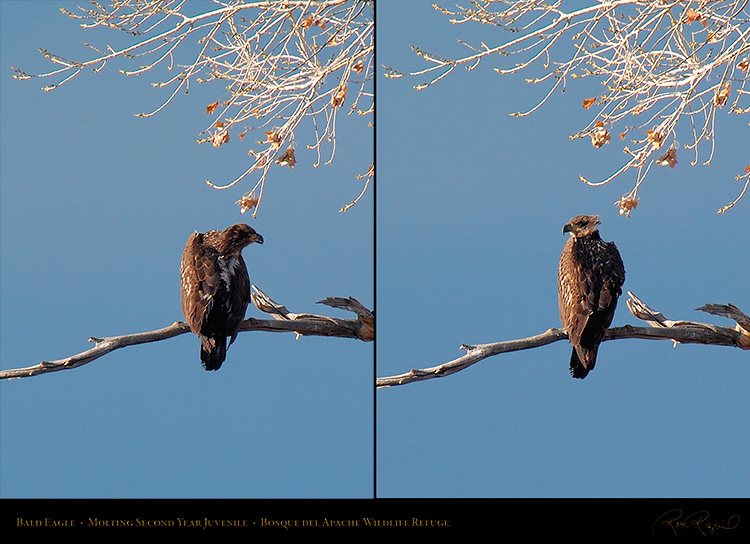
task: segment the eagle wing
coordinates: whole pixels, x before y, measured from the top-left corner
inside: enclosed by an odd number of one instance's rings
[[[213,247],[203,243],[204,235],[196,232],[188,239],[183,252],[181,266],[181,300],[182,312],[192,331],[196,334],[200,334],[206,317],[211,311],[214,301],[213,297],[217,292],[221,280],[218,265],[218,251]]]
[[[231,275],[231,287],[228,300],[226,330],[231,333],[229,345],[233,343],[238,333],[239,328],[244,318],[247,306],[250,301],[250,280],[244,259],[239,255],[234,265]]]
[[[582,276],[580,264],[577,260],[573,249],[574,239],[570,238],[566,243],[559,263],[558,282],[558,301],[560,320],[572,343],[576,331],[581,331],[585,326],[584,319],[589,313],[586,308],[584,293],[586,289],[585,283],[581,281]],[[580,337],[580,333],[576,336]]]

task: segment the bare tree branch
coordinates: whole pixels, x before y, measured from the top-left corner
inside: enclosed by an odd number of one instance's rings
[[[313,139],[306,147],[316,153],[315,167],[332,162],[336,151],[336,121],[339,113],[348,102],[347,114],[368,115],[374,111],[374,96],[367,84],[373,78],[374,18],[372,3],[364,0],[321,0],[215,1],[216,9],[190,15],[196,4],[182,0],[119,0],[106,7],[93,0],[91,9],[79,8],[79,12],[61,11],[74,19],[82,21],[82,28],[104,27],[118,30],[132,37],[130,45],[117,48],[107,45],[103,51],[87,44],[96,54],[87,61],[72,61],[44,49],[39,51],[59,68],[34,76],[12,66],[15,79],[56,78],[58,82],[41,87],[45,91],[53,91],[87,69],[99,72],[111,61],[141,62],[136,68],[119,71],[127,76],[161,73],[164,80],[151,84],[156,88],[170,88],[167,98],[154,110],[137,116],[150,117],[162,110],[180,93],[188,93],[191,83],[219,82],[221,99],[204,107],[212,119],[197,141],[219,147],[230,141],[230,134],[241,142],[249,131],[262,131],[263,135],[254,142],[262,149],[249,149],[250,163],[246,170],[230,182],[216,184],[206,179],[208,185],[217,189],[232,187],[251,174],[259,173],[258,182],[237,202],[243,214],[251,209],[256,216],[269,170],[273,165],[294,167],[297,162],[295,132],[305,119],[311,122]]]
[[[631,299],[627,300],[628,307],[637,318],[646,320],[652,327],[637,327],[629,325],[608,329],[603,341],[630,338],[669,340],[679,343],[690,343],[720,345],[738,347],[745,350],[750,350],[750,319],[734,305],[707,305],[697,309],[730,318],[738,322],[736,328],[720,327],[708,324],[685,321],[672,321],[665,319],[661,313],[651,309],[630,292]],[[466,351],[465,355],[437,366],[423,369],[414,369],[402,374],[376,379],[376,386],[380,388],[401,385],[450,375],[465,369],[482,360],[503,353],[539,347],[559,341],[567,339],[567,335],[563,329],[552,328],[543,333],[522,339],[475,345],[463,345],[459,348]]]
[[[282,306],[274,302],[254,285],[253,301],[259,309],[273,315],[274,319],[268,320],[249,318],[242,323],[240,331],[294,332],[299,336],[328,336],[359,339],[365,341],[373,341],[374,315],[355,299],[327,299],[319,302],[336,308],[349,309],[358,315],[358,319],[341,319],[310,314],[291,314]],[[91,337],[88,342],[96,343],[94,347],[85,351],[59,360],[43,361],[36,365],[23,368],[0,370],[0,379],[9,379],[33,376],[46,373],[75,368],[89,363],[113,351],[128,346],[163,340],[190,332],[188,324],[180,320],[169,326],[152,331],[101,338]],[[349,306],[330,303],[334,301],[347,300],[351,302]]]
[[[484,60],[500,57],[513,58],[516,63],[494,70],[502,75],[536,70],[540,75],[526,79],[527,83],[548,85],[548,89],[534,106],[526,111],[510,114],[519,117],[531,114],[544,105],[556,90],[565,90],[570,81],[591,77],[602,85],[602,94],[583,99],[582,108],[598,110],[587,127],[573,135],[571,139],[590,138],[593,146],[599,148],[610,143],[613,126],[620,124],[619,139],[632,134],[630,144],[623,147],[627,162],[607,178],[596,182],[580,176],[581,181],[590,185],[602,185],[633,169],[636,174],[636,185],[616,203],[622,214],[629,215],[639,202],[638,190],[653,165],[676,167],[679,147],[677,126],[680,120],[686,120],[689,127],[682,136],[690,140],[684,147],[692,156],[691,166],[699,163],[699,149],[706,149],[703,164],[708,165],[714,157],[717,114],[723,109],[727,114],[747,114],[750,76],[750,14],[747,0],[652,1],[648,0],[598,0],[587,5],[547,0],[473,0],[470,7],[456,6],[455,11],[433,5],[456,25],[477,24],[510,32],[509,39],[499,38],[497,45],[460,43],[469,53],[454,59],[445,58],[412,46],[417,55],[430,65],[424,69],[405,73],[386,66],[386,78],[428,76],[432,78],[414,87],[419,91],[430,87],[462,66],[471,72]],[[718,212],[723,212],[734,206],[747,189],[747,181],[739,198]],[[635,125],[624,125],[627,119],[632,119]]]
[[[358,338],[364,341],[374,341],[374,314],[354,298],[329,297],[317,303],[352,312],[358,316],[358,320],[342,320],[334,318],[309,314],[295,314],[288,311],[284,306],[277,303],[255,286],[253,286],[252,300],[256,307],[263,311],[272,315],[276,321],[271,323],[270,328],[261,330],[285,330],[294,331],[301,335],[312,334],[326,336],[338,336]],[[298,328],[300,322],[304,322],[308,328],[303,330]]]

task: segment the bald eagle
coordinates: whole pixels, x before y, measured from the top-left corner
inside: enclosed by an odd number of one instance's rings
[[[201,338],[201,361],[205,370],[218,370],[226,358],[228,336],[230,346],[236,337],[250,299],[250,280],[241,251],[252,242],[263,243],[263,237],[246,224],[236,224],[223,231],[212,230],[203,234],[196,232],[189,237],[183,252],[181,264],[181,300],[182,312],[192,332]]]
[[[575,378],[585,378],[595,365],[599,345],[612,321],[625,277],[625,269],[619,253],[614,243],[602,241],[598,231],[599,216],[579,215],[563,227],[563,233],[569,232],[571,236],[566,242],[559,262],[558,279],[558,299],[560,319],[573,346],[570,362],[570,373]]]

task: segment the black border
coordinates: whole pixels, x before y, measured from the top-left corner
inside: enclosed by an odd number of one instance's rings
[[[377,534],[479,534],[492,537],[553,538],[572,536],[608,539],[616,538],[673,540],[698,537],[749,541],[750,533],[750,499],[672,499],[326,499],[232,500],[177,499],[105,499],[101,500],[7,499],[0,500],[0,532],[4,535],[13,534],[21,538],[31,538],[42,532],[101,540],[116,532],[132,537],[156,532],[176,537],[187,535],[284,537],[305,538],[321,535],[355,536],[371,532]]]

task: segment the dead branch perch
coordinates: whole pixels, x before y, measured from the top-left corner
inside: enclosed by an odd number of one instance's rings
[[[374,315],[353,298],[345,299],[328,298],[320,303],[343,309],[350,309],[342,305],[332,304],[328,301],[351,300],[351,311],[358,314],[358,319],[341,319],[310,314],[293,314],[287,311],[285,307],[274,302],[254,285],[254,292],[252,296],[253,301],[260,310],[272,314],[274,318],[268,320],[249,318],[242,323],[240,331],[294,332],[298,335],[327,336],[358,339],[371,342],[374,338]],[[0,370],[0,379],[9,379],[33,376],[46,373],[75,368],[89,363],[115,350],[128,346],[163,340],[189,332],[189,327],[186,322],[178,321],[169,326],[146,332],[99,338],[92,337],[88,340],[96,344],[93,348],[59,360],[43,361],[36,365],[18,369]]]
[[[647,321],[651,327],[637,327],[629,325],[608,329],[604,341],[627,338],[656,339],[668,339],[678,343],[690,343],[732,346],[750,351],[750,318],[732,304],[726,305],[709,304],[696,309],[738,321],[736,328],[723,327],[687,321],[669,321],[660,313],[650,308],[633,294],[629,292],[630,299],[626,301],[628,307],[635,317]],[[466,350],[465,355],[437,366],[423,369],[413,369],[403,374],[376,379],[376,387],[381,388],[395,386],[454,374],[486,358],[503,353],[539,347],[568,338],[563,329],[552,328],[543,333],[526,338],[501,342],[473,345],[462,345],[459,349]]]
[[[275,302],[258,288],[254,286],[251,298],[256,307],[262,311],[271,314],[275,321],[264,321],[253,319],[246,320],[243,324],[241,330],[293,331],[300,335],[336,336],[356,338],[366,341],[374,341],[374,314],[354,298],[329,297],[316,303],[352,312],[358,315],[357,320],[347,319],[347,320],[309,314],[295,314],[290,312],[282,305]]]

